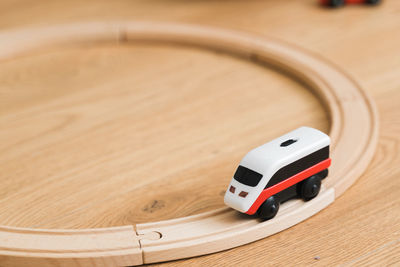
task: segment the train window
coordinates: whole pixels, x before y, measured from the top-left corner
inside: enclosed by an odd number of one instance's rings
[[[248,186],[254,187],[258,184],[262,177],[262,175],[254,171],[240,165],[237,169],[234,175],[234,179],[239,182]]]
[[[302,171],[328,158],[329,158],[329,145],[304,157],[296,161],[291,163],[280,169],[273,175],[268,183],[265,188],[267,188],[276,184]]]

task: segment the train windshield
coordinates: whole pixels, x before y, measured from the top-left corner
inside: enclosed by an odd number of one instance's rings
[[[262,177],[262,175],[261,174],[240,165],[237,169],[234,175],[234,179],[239,182],[248,186],[254,187],[258,184]]]

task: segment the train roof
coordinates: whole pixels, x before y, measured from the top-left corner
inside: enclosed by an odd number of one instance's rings
[[[280,168],[306,156],[311,153],[330,145],[330,140],[329,136],[322,132],[313,128],[307,127],[301,127],[297,129],[271,141],[248,152],[242,160],[240,164],[241,165],[264,175],[270,174],[271,175],[276,172]]]

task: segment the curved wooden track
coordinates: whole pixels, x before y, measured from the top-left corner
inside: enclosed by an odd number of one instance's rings
[[[372,102],[358,84],[336,67],[318,57],[293,46],[269,38],[260,38],[242,33],[187,25],[137,22],[126,22],[104,23],[93,23],[73,24],[0,33],[0,60],[6,60],[39,48],[81,42],[110,41],[118,43],[136,41],[164,42],[198,46],[230,53],[276,67],[306,84],[321,100],[329,113],[331,121],[332,154],[333,164],[319,196],[311,201],[294,200],[283,204],[278,216],[272,220],[261,222],[257,219],[241,215],[228,208],[177,219],[133,226],[80,230],[51,230],[19,228],[0,226],[0,266],[11,266],[61,266],[114,265],[125,266],[164,261],[212,253],[248,243],[276,233],[292,226],[319,212],[347,190],[365,170],[373,156],[378,137],[378,122],[376,110]]]

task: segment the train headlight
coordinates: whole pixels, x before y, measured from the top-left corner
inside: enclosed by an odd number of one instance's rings
[[[231,193],[235,193],[235,189],[236,189],[234,186],[230,186],[229,190]]]
[[[239,196],[245,198],[248,194],[248,192],[242,191],[239,193]]]

